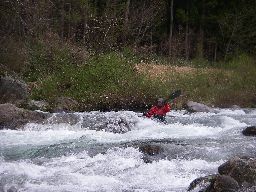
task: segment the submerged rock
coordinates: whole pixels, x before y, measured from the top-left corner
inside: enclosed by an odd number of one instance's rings
[[[29,94],[28,93],[28,87],[25,82],[21,81],[22,80],[15,79],[11,77],[0,77],[0,103],[10,103],[14,104],[18,106],[22,105],[27,102]]]
[[[146,163],[152,163],[153,161],[161,159],[162,158],[158,156],[161,156],[164,150],[160,145],[148,144],[141,144],[143,145],[139,145],[139,151],[143,153],[143,161]]]
[[[48,116],[47,114],[34,111],[31,111],[16,107],[15,105],[7,103],[8,104],[0,104],[0,129],[7,128],[12,129],[16,129],[20,128],[24,125],[28,123],[34,122],[37,123],[43,122]]]
[[[9,192],[18,192],[18,190],[13,186],[12,186],[6,191]]]
[[[252,127],[248,127],[242,131],[242,134],[246,136],[256,136],[256,126],[250,126]]]
[[[189,112],[214,112],[214,109],[203,104],[191,101],[188,101],[184,106],[185,109]]]
[[[148,145],[143,145],[139,146],[139,149],[142,153],[147,154],[151,156],[159,154],[162,150],[163,152],[163,149],[158,145],[152,145],[146,144]]]

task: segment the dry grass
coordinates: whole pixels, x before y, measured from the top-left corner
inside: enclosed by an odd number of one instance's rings
[[[163,81],[165,81],[169,80],[171,74],[184,75],[191,75],[200,73],[203,74],[211,74],[223,72],[223,70],[212,68],[196,68],[188,66],[171,66],[158,64],[148,63],[140,63],[135,65],[135,70],[140,74],[144,74],[148,77],[154,79],[159,79]],[[228,71],[225,71],[226,75],[230,74],[232,72]]]

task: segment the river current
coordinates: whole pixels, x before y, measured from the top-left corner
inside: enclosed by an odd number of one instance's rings
[[[191,181],[201,176],[217,173],[217,168],[229,158],[237,155],[242,156],[256,156],[256,137],[247,137],[242,135],[242,130],[247,127],[256,124],[256,109],[215,109],[215,113],[199,113],[187,114],[183,111],[173,111],[167,114],[167,124],[160,123],[153,120],[140,117],[141,114],[130,111],[108,112],[89,112],[72,114],[72,118],[77,120],[63,123],[57,120],[61,114],[56,114],[52,117],[57,121],[49,121],[43,124],[27,124],[23,130],[0,130],[0,192],[10,190],[22,192],[83,192],[96,191],[103,192],[112,191],[117,192],[121,191],[130,192],[181,192],[186,191]],[[141,150],[144,146],[153,146],[158,149],[155,153],[147,154]]]

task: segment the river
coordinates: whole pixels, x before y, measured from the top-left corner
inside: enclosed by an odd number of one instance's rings
[[[107,191],[144,192],[182,192],[186,190],[192,180],[201,176],[217,173],[217,168],[229,158],[238,155],[251,155],[256,156],[256,137],[247,137],[242,135],[241,131],[246,127],[256,124],[256,109],[215,109],[215,113],[199,113],[187,114],[183,111],[173,111],[167,114],[167,124],[160,123],[153,120],[140,117],[141,114],[130,111],[106,112],[94,112],[76,113],[71,115],[70,124],[57,121],[49,121],[43,124],[27,124],[23,130],[0,130],[0,192],[10,190],[24,192],[75,192],[95,191],[103,192]],[[152,155],[141,151],[151,145],[157,149]],[[61,114],[55,114],[53,118],[58,119]]]

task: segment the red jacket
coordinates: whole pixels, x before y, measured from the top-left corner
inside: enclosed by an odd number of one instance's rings
[[[163,116],[165,116],[167,112],[169,112],[171,109],[171,105],[168,103],[165,104],[165,105],[161,107],[155,106],[152,107],[145,115],[145,116],[149,118],[156,115]]]

